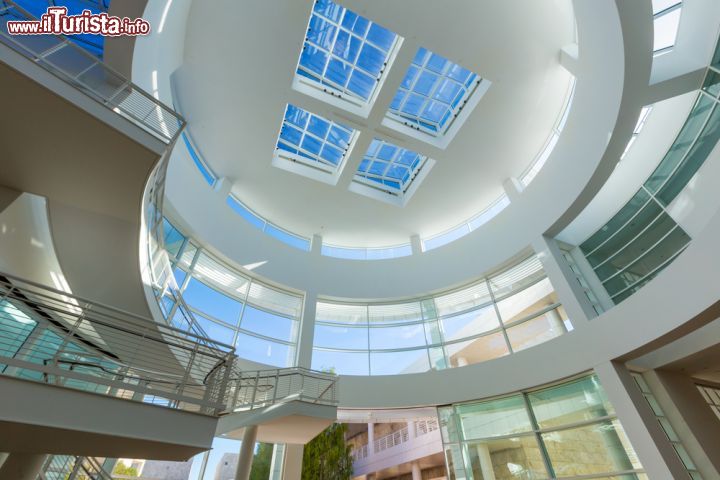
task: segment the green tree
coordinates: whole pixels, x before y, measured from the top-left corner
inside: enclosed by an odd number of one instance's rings
[[[136,468],[127,466],[121,462],[117,462],[113,471],[113,475],[121,475],[129,477],[138,477],[138,473]]]
[[[250,480],[268,480],[270,476],[271,463],[273,450],[273,444],[264,443],[260,443],[254,456],[250,476]]]
[[[350,480],[353,472],[351,450],[345,440],[347,426],[339,423],[334,423],[309,442],[304,448],[302,470],[302,480]]]

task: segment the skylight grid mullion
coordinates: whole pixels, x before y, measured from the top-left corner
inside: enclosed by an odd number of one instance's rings
[[[311,158],[332,168],[337,168],[338,166],[321,157],[319,153],[317,154],[311,152],[302,147],[303,142],[306,136],[309,136],[317,140],[321,143],[320,147],[320,151],[322,151],[323,147],[328,143],[326,139],[329,134],[330,130],[334,124],[334,122],[330,121],[325,140],[309,131],[308,128],[310,121],[309,117],[306,126],[302,131],[301,137],[298,145],[294,145],[285,140],[280,137],[277,143],[283,143],[297,149],[298,151],[302,151],[311,157]],[[283,120],[283,126],[290,126],[299,129],[296,125],[288,124],[288,120]],[[345,158],[345,150],[343,149],[340,162]],[[321,118],[314,115],[310,114],[310,117]]]
[[[352,69],[357,70],[377,80],[379,77],[357,65],[357,62],[361,56],[359,51],[354,64],[345,59],[334,54],[332,50],[329,50],[307,39],[308,44],[324,52],[328,55],[328,60],[325,64],[323,72],[320,76],[323,81],[331,83],[335,85],[340,85],[326,77],[326,73],[331,59],[334,59],[348,66]],[[354,92],[347,90],[347,86],[343,86],[339,89],[346,93],[348,93],[358,96]],[[303,67],[303,69],[314,75],[318,75],[317,73],[309,70],[301,65],[298,67]],[[359,50],[362,51],[362,43]],[[348,84],[350,79],[350,74],[348,77]],[[333,44],[334,47],[335,40]]]
[[[400,148],[396,148],[391,159],[388,160],[387,163],[386,167],[383,173],[383,177],[390,180],[396,180],[391,178],[387,175],[392,166],[395,165],[395,161],[397,158],[400,152]],[[403,181],[397,181],[402,185]]]
[[[333,169],[335,169],[339,166],[332,163],[313,153],[308,151],[300,146],[292,145],[285,141],[281,140],[281,142],[294,148],[298,150],[298,152],[302,151],[310,157],[310,159],[314,160],[320,163],[324,164]],[[292,153],[291,151],[286,153]]]
[[[424,65],[427,61],[431,55],[429,51],[426,54],[426,58],[422,65],[418,66],[419,65],[411,64],[418,69],[418,71],[410,86],[406,90],[407,93],[401,104],[398,108],[398,113],[402,115],[408,115],[403,113],[403,109],[407,102],[410,97],[410,95],[414,93],[418,95],[423,95],[418,92],[415,92],[415,88],[424,69]],[[401,85],[400,89],[404,89]]]

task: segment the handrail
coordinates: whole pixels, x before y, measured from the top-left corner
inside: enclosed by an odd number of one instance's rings
[[[224,410],[224,394],[228,379],[205,379],[220,365],[232,365],[235,358],[232,347],[192,335],[135,315],[125,315],[117,309],[107,308],[64,292],[0,272],[0,332],[0,365],[4,365],[4,374],[141,402],[160,403],[168,407],[215,415]]]
[[[99,104],[131,121],[169,146],[174,143],[186,125],[186,121],[181,115],[104,63],[98,58],[61,35],[43,35],[40,42],[37,35],[15,36],[7,33],[7,22],[11,20],[38,21],[39,20],[12,0],[2,0],[6,7],[0,7],[0,42],[29,59],[49,72],[77,89]]]

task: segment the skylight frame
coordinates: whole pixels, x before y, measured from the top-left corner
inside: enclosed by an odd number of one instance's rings
[[[367,118],[401,45],[403,39],[396,33],[352,11],[329,0],[315,0],[310,15],[292,86],[296,90]],[[309,35],[315,16],[335,28],[329,46],[324,46],[312,41]],[[377,75],[358,64],[362,56],[363,49],[366,45],[378,50],[384,54],[384,61]],[[316,48],[327,56],[321,74],[303,65],[303,55],[307,48]],[[363,75],[373,78],[374,84],[367,98],[349,88],[352,75],[356,70]],[[342,32],[348,36],[348,46],[354,41],[359,42],[355,58],[351,61],[336,54],[337,39]],[[340,84],[327,77],[328,71],[333,60],[351,69],[344,84]],[[393,35],[392,42],[386,47],[369,38],[373,26]],[[361,35],[343,24],[347,16],[353,16],[356,23],[367,22],[367,26]],[[321,2],[338,8],[337,19],[330,18],[319,11],[317,7]]]
[[[427,49],[420,47],[404,76],[401,84],[395,94],[382,123],[385,126],[441,148],[446,148],[466,119],[490,87],[492,83],[480,75],[450,60]],[[435,121],[427,119],[422,116],[428,106],[434,105],[445,107],[441,116]],[[452,85],[458,88],[451,101],[438,98],[438,92],[447,85]],[[403,111],[411,97],[423,99],[417,114],[408,113]],[[423,75],[436,77],[427,93],[416,90]],[[467,75],[463,81],[450,76],[454,69],[459,69],[461,75]],[[433,68],[432,63],[443,62],[443,69]],[[397,99],[402,95],[401,103],[396,105]]]
[[[364,155],[362,161],[354,175],[350,190],[382,201],[400,206],[404,206],[410,199],[435,163],[432,159],[425,155],[394,144],[379,138],[375,137],[370,144]],[[371,172],[375,164],[385,165],[381,173]],[[386,148],[394,150],[389,158],[383,158],[380,152],[387,152]],[[389,175],[393,169],[407,171],[401,175]],[[415,155],[414,159],[408,165],[406,154]]]
[[[675,2],[661,10],[655,11],[655,5],[659,3],[658,0],[653,0],[653,24],[654,28],[653,49],[653,56],[661,55],[670,51],[674,48],[677,41],[677,36],[679,32],[679,28],[682,17],[683,0],[671,0]],[[659,21],[669,18],[668,15],[675,14],[677,11],[677,24],[673,28],[673,40],[671,44],[659,47],[657,45],[658,38],[657,27]]]
[[[275,147],[272,164],[277,167],[332,185],[336,184],[351,152],[359,133],[356,129],[288,103],[283,116]],[[336,163],[322,155],[326,148],[340,151],[341,155]],[[327,125],[325,134],[321,135],[311,130],[313,119],[318,123]],[[294,111],[305,116],[304,126],[292,121],[289,117]],[[330,139],[333,132],[344,133],[344,146]],[[304,145],[307,137],[317,145],[317,153],[307,149]],[[299,135],[299,139],[296,144],[282,134],[289,131]]]
[[[479,75],[441,56],[421,47],[406,74],[387,113],[407,125],[435,136],[444,135],[451,126],[460,111],[483,80]],[[433,121],[422,116],[431,104],[433,102],[443,106],[443,112],[439,120]],[[451,100],[445,101],[437,97],[445,82],[447,82],[459,88]],[[409,101],[412,94],[422,98],[422,103],[417,114],[409,114],[403,110]],[[417,90],[421,77],[426,73],[436,77],[430,90],[427,94]],[[456,67],[462,69],[461,75],[467,75],[464,81],[450,77],[450,71]],[[436,59],[442,60],[444,64],[440,71],[431,68],[430,62]],[[394,102],[402,93],[403,97],[397,107],[393,107]],[[421,60],[417,64],[418,56]]]

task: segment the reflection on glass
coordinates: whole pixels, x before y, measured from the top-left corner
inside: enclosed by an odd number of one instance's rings
[[[539,282],[497,303],[499,314],[505,324],[526,318],[542,308],[555,304],[557,301],[557,296],[554,291],[549,279],[545,278]]]
[[[536,420],[541,429],[545,429],[578,422],[589,420],[614,414],[613,408],[595,376],[591,376],[557,386],[529,393],[528,397]]]
[[[449,344],[444,347],[452,367],[459,367],[467,365],[479,363],[504,356],[510,353],[506,340],[502,332],[498,332],[491,334],[482,336],[471,340]]]
[[[466,446],[474,480],[481,480],[512,479],[516,478],[525,479],[546,479],[547,475],[540,449],[534,434],[524,436],[477,442],[470,442]]]
[[[429,362],[426,349],[413,350],[396,352],[370,352],[370,373],[373,375],[388,375],[425,372],[429,369]]]
[[[621,472],[642,468],[622,428],[617,420],[612,420],[572,429],[557,431],[541,435],[553,468],[557,477],[564,477],[596,474],[610,472]]]
[[[463,436],[465,440],[493,437],[532,431],[532,427],[522,394],[509,397],[474,404],[458,405],[457,410]]]
[[[560,309],[554,309],[530,320],[514,326],[507,330],[508,338],[514,352],[517,352],[557,337],[565,333],[564,319],[560,312],[565,312]]]

